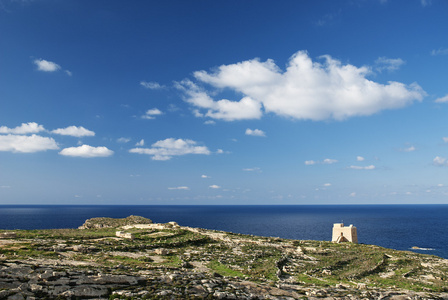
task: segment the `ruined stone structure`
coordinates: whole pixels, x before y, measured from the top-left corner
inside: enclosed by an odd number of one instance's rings
[[[121,231],[116,231],[116,236],[122,238],[129,239],[133,240],[135,237],[132,233],[128,233]]]
[[[357,231],[356,227],[352,225],[348,226],[344,226],[344,224],[342,223],[335,223],[333,226],[332,242],[339,243],[343,242],[347,242],[358,243],[357,232]]]

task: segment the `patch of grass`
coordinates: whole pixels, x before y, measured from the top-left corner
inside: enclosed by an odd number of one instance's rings
[[[245,277],[245,273],[244,275],[243,273],[232,269],[221,263],[216,260],[212,260],[208,265],[209,268],[219,274],[224,276],[237,277]]]
[[[116,230],[113,228],[105,228],[101,229],[82,230],[76,229],[60,229],[38,230],[22,230],[16,231],[17,234],[17,238],[30,239],[75,239],[79,240],[90,239],[95,239],[109,237],[115,237]]]
[[[297,281],[307,284],[322,286],[328,286],[328,284],[326,281],[316,278],[303,274],[299,274],[295,277]]]

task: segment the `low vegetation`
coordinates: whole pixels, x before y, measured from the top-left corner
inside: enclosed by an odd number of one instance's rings
[[[394,250],[371,245],[351,244],[338,244],[322,241],[304,241],[259,237],[175,226],[136,228],[128,228],[124,232],[133,233],[133,239],[119,238],[115,234],[123,225],[142,224],[152,224],[151,220],[133,216],[125,219],[116,220],[105,218],[98,218],[84,224],[86,229],[64,229],[15,231],[17,237],[0,240],[0,265],[8,261],[40,259],[58,259],[60,264],[76,262],[105,269],[108,273],[123,269],[127,272],[141,272],[163,268],[170,270],[188,270],[249,281],[274,285],[287,284],[305,287],[329,287],[342,285],[349,289],[398,289],[419,292],[441,293],[448,292],[448,261],[434,256]]]

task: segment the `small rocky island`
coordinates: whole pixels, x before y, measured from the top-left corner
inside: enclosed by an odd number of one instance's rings
[[[88,220],[79,229],[30,230],[0,231],[0,299],[228,299],[448,299],[448,260],[433,256],[387,249],[371,245],[317,241],[293,240],[245,235],[180,226],[176,223],[156,224],[146,218],[131,216],[124,219],[96,218]]]

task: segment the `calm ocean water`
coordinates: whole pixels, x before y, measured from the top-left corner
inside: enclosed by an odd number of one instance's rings
[[[96,217],[109,217],[120,218],[132,215],[140,215],[151,219],[155,222],[162,223],[170,221],[175,221],[184,226],[221,230],[239,233],[279,237],[292,239],[331,240],[332,223],[343,222],[347,225],[352,224],[357,226],[359,243],[372,244],[400,250],[409,250],[414,245],[428,250],[414,250],[412,251],[448,258],[448,205],[370,205],[356,206],[352,205],[332,206],[327,205],[321,206],[308,205],[304,206],[34,206],[30,205],[22,206],[0,206],[0,229],[34,229],[75,228],[83,224],[86,219]]]

